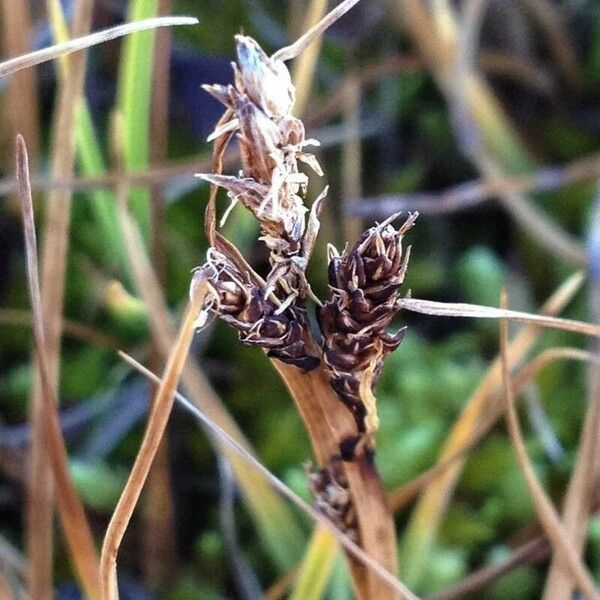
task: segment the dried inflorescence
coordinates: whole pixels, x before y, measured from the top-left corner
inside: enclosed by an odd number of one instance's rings
[[[404,336],[404,328],[393,334],[386,333],[386,329],[398,311],[399,286],[403,281],[410,253],[410,247],[403,255],[402,246],[403,235],[414,225],[417,215],[413,214],[397,231],[391,224],[397,215],[366,231],[352,248],[344,250],[342,256],[330,245],[329,282],[332,293],[331,299],[320,309],[319,320],[324,339],[323,359],[329,374],[332,387],[354,415],[359,432],[370,432],[377,428],[377,420],[374,405],[370,405],[371,393],[379,375],[384,357],[398,346]]]
[[[332,521],[338,529],[350,537],[353,541],[358,542],[358,532],[357,519],[348,484],[341,459],[336,457],[332,459],[326,467],[316,468],[310,464],[305,466],[310,487],[315,499],[315,507]]]
[[[195,272],[194,281],[207,280],[213,288],[212,304],[206,307],[211,312],[217,314],[237,331],[241,340],[245,343],[266,349],[268,355],[307,371],[314,369],[320,362],[319,357],[309,351],[305,334],[307,330],[307,319],[304,309],[293,305],[283,306],[267,284],[261,286],[249,274],[240,270],[229,257],[213,248],[207,252],[207,262]]]
[[[397,230],[391,224],[393,218],[368,230],[351,249],[340,255],[330,248],[329,281],[333,296],[318,313],[323,339],[319,344],[310,329],[306,306],[313,294],[304,274],[319,231],[319,216],[327,187],[308,210],[304,203],[308,178],[298,170],[301,161],[322,175],[317,159],[304,149],[315,141],[306,139],[303,123],[291,114],[295,93],[286,65],[267,56],[253,39],[236,35],[238,65],[234,64],[235,84],[204,86],[226,109],[210,139],[214,139],[214,172],[200,177],[227,191],[232,207],[239,202],[253,213],[261,227],[261,239],[269,250],[270,269],[264,280],[251,268],[236,248],[216,231],[213,193],[207,211],[207,232],[211,244],[204,265],[196,270],[193,285],[207,281],[211,290],[202,318],[215,314],[234,328],[244,343],[261,347],[272,357],[307,372],[322,367],[339,398],[354,416],[357,430],[346,431],[332,444],[327,442],[323,468],[310,470],[308,476],[318,509],[354,540],[360,541],[356,507],[345,470],[347,462],[369,459],[373,454],[373,434],[378,425],[372,389],[380,372],[383,358],[399,344],[404,330],[392,335],[385,332],[398,309],[398,286],[402,283],[410,252],[402,253],[402,236],[413,224],[416,214]],[[223,152],[235,135],[240,150],[241,170],[236,176],[219,172]],[[339,449],[338,456],[331,456],[331,449]]]
[[[195,276],[208,279],[218,295],[218,301],[210,308],[235,328],[244,342],[265,348],[271,356],[307,371],[314,369],[321,360],[309,348],[311,337],[304,303],[310,292],[304,273],[318,230],[318,215],[324,194],[315,201],[309,215],[302,198],[306,191],[307,177],[298,171],[298,161],[305,162],[321,175],[321,170],[314,156],[304,152],[303,148],[313,141],[305,140],[303,123],[290,114],[295,94],[288,70],[282,62],[269,58],[252,38],[239,35],[236,39],[238,65],[234,64],[235,84],[227,86],[215,85],[203,87],[226,106],[226,111],[211,138],[218,139],[222,149],[236,133],[240,151],[242,169],[238,177],[216,173],[200,175],[207,181],[226,190],[233,204],[240,202],[254,214],[261,226],[263,240],[270,250],[271,271],[264,281],[250,274],[251,268],[241,269],[227,252],[209,251],[206,263]]]
[[[234,64],[235,86],[210,85],[203,88],[226,106],[227,110],[223,124],[217,128],[213,136],[230,135],[236,131],[240,150],[242,169],[239,177],[205,174],[200,176],[212,183],[226,189],[233,203],[240,202],[254,214],[260,223],[264,241],[273,253],[273,258],[299,256],[302,252],[302,242],[306,233],[305,218],[307,210],[301,197],[306,193],[307,177],[298,171],[298,160],[308,164],[320,175],[321,170],[314,156],[303,150],[305,146],[318,144],[313,140],[306,140],[303,123],[291,114],[295,93],[288,71],[284,63],[269,58],[253,39],[239,34],[236,38],[238,65]]]
[[[311,292],[304,273],[319,229],[319,213],[326,190],[314,203],[309,215],[303,201],[308,177],[298,171],[298,161],[307,163],[320,175],[321,170],[314,156],[304,151],[305,146],[316,141],[306,140],[303,123],[291,114],[295,93],[287,68],[282,62],[268,57],[255,41],[239,34],[236,38],[238,64],[233,64],[235,79],[234,86],[211,85],[204,88],[225,105],[226,110],[211,138],[217,140],[221,152],[233,136],[238,136],[242,169],[238,176],[215,173],[201,175],[204,179],[226,190],[233,204],[240,202],[255,215],[261,226],[263,240],[269,249],[271,270],[264,281],[224,250],[211,250],[204,265],[195,276],[209,279],[219,298],[210,308],[235,328],[244,342],[265,348],[269,355],[307,371],[315,368],[321,360],[308,325],[305,303]],[[402,255],[402,236],[414,224],[415,214],[398,231],[391,226],[392,218],[368,230],[353,247],[341,256],[332,248],[330,252],[329,278],[333,296],[320,311],[320,323],[324,338],[322,354],[334,390],[353,414],[360,434],[377,429],[377,420],[371,390],[376,381],[385,355],[395,349],[402,339],[403,329],[392,336],[385,331],[397,311],[398,286],[402,283],[409,253]]]

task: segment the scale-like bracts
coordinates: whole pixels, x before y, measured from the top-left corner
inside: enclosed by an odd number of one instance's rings
[[[377,419],[372,391],[380,373],[384,357],[399,346],[404,334],[404,328],[391,335],[386,329],[398,311],[399,287],[403,282],[410,253],[410,247],[403,255],[402,242],[404,234],[414,225],[417,214],[410,216],[397,231],[391,224],[399,215],[393,216],[384,222],[366,231],[350,249],[346,248],[341,256],[333,247],[329,246],[329,284],[332,292],[330,300],[320,309],[319,320],[324,339],[323,359],[329,374],[331,385],[341,399],[353,413],[360,433],[373,433],[377,428]]]

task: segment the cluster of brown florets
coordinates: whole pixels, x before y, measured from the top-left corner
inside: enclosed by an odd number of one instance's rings
[[[346,476],[343,469],[342,461],[338,458],[334,458],[327,466],[319,468],[309,465],[305,465],[309,485],[315,499],[315,507],[326,516],[343,532],[356,542],[358,542],[358,533],[356,513],[353,506]]]
[[[320,361],[319,357],[308,350],[306,342],[307,320],[305,308],[295,306],[284,306],[273,292],[269,292],[268,284],[261,285],[252,279],[249,273],[241,271],[229,257],[212,247],[207,254],[207,262],[197,270],[194,276],[195,280],[208,280],[213,288],[213,296],[207,309],[237,330],[242,342],[265,349],[268,355],[306,371],[316,368]]]
[[[252,38],[239,35],[236,39],[238,63],[233,65],[235,77],[234,86],[209,85],[203,87],[226,106],[226,111],[211,138],[220,140],[222,148],[237,133],[242,167],[238,177],[215,173],[199,175],[204,179],[227,190],[233,206],[240,202],[255,215],[261,227],[262,239],[270,250],[271,271],[264,281],[252,275],[250,269],[238,264],[227,253],[210,249],[206,264],[198,270],[196,277],[208,278],[216,292],[217,300],[211,308],[235,328],[244,342],[264,348],[273,357],[310,372],[321,361],[311,346],[305,301],[310,292],[304,273],[315,240],[322,197],[316,200],[309,215],[303,201],[308,181],[307,176],[298,170],[298,161],[309,164],[317,173],[322,174],[316,158],[302,149],[315,141],[305,140],[303,123],[291,114],[295,93],[288,70],[282,62],[270,59]]]
[[[318,175],[322,173],[316,158],[304,149],[315,140],[306,140],[303,123],[291,114],[295,93],[288,70],[283,62],[268,57],[253,39],[236,35],[237,63],[233,65],[235,77],[234,84],[205,86],[206,90],[224,104],[225,112],[210,138],[215,140],[216,155],[221,154],[235,135],[240,149],[241,170],[237,176],[215,173],[199,175],[209,182],[226,190],[233,206],[239,202],[253,213],[261,227],[261,238],[269,249],[270,271],[264,279],[257,275],[234,247],[213,235],[205,264],[197,270],[195,277],[208,281],[214,290],[206,312],[218,315],[237,330],[242,341],[265,349],[270,356],[306,371],[322,366],[328,373],[332,387],[354,415],[359,435],[376,430],[377,422],[371,390],[377,379],[384,357],[400,343],[403,333],[389,334],[386,329],[398,311],[398,288],[404,279],[409,253],[402,251],[402,236],[413,225],[416,215],[412,216],[397,230],[392,225],[393,217],[365,232],[354,246],[340,255],[330,247],[329,281],[332,292],[331,299],[317,311],[323,337],[322,348],[311,332],[306,310],[306,301],[313,296],[305,276],[306,267],[314,246],[319,226],[319,215],[326,188],[308,211],[304,203],[308,179],[298,168],[300,162],[307,163]]]
[[[410,254],[410,247],[403,255],[402,242],[404,233],[412,227],[417,215],[411,215],[397,231],[391,224],[398,216],[394,215],[384,222],[364,232],[354,246],[345,250],[341,256],[333,246],[329,247],[329,282],[332,293],[330,300],[319,310],[319,320],[324,339],[323,359],[329,374],[332,387],[354,415],[360,433],[369,429],[368,418],[369,407],[364,401],[364,393],[360,386],[374,386],[380,373],[384,357],[397,348],[403,338],[405,327],[394,334],[387,333],[387,328],[398,311],[399,286],[403,282]]]

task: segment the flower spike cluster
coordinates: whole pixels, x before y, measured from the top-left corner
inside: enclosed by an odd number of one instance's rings
[[[270,356],[309,372],[320,363],[318,352],[310,334],[304,302],[310,292],[304,273],[316,236],[319,224],[318,217],[324,194],[314,202],[310,214],[303,201],[308,179],[298,168],[299,161],[310,165],[318,174],[322,174],[316,158],[302,149],[315,141],[305,140],[303,123],[291,114],[295,93],[288,70],[283,62],[270,59],[254,40],[238,34],[236,41],[238,63],[234,65],[234,86],[208,85],[203,88],[224,104],[226,111],[211,139],[229,140],[236,134],[239,147],[242,168],[238,176],[213,173],[199,175],[206,180],[226,190],[233,204],[239,202],[252,212],[260,224],[262,239],[270,250],[271,271],[264,281],[239,266],[225,250],[209,249],[206,264],[197,271],[195,277],[207,279],[216,292],[217,299],[209,309],[217,313],[237,330],[241,341],[264,348]]]
[[[204,264],[195,271],[191,294],[199,284],[211,290],[198,321],[201,325],[208,316],[218,316],[236,330],[242,342],[262,348],[269,356],[290,366],[277,365],[304,419],[320,465],[307,471],[317,508],[392,573],[397,563],[394,523],[373,458],[377,417],[373,390],[385,356],[400,344],[404,330],[389,335],[386,330],[399,309],[398,287],[403,281],[410,252],[402,249],[403,236],[416,220],[414,214],[398,229],[392,226],[395,216],[365,232],[354,246],[340,254],[331,246],[329,252],[329,282],[332,296],[323,307],[312,293],[305,274],[318,234],[320,213],[327,188],[307,207],[304,202],[309,178],[300,169],[301,163],[322,176],[318,161],[305,148],[318,143],[305,137],[304,124],[291,114],[296,92],[284,62],[268,56],[253,39],[240,35],[236,36],[237,59],[232,86],[212,85],[203,87],[224,105],[224,113],[209,140],[213,141],[213,172],[199,175],[213,185],[206,215],[206,230],[210,244]],[[261,237],[269,252],[269,267],[264,276],[257,274],[235,246],[216,230],[216,188],[224,189],[231,201],[230,209],[240,203],[254,215],[260,225]],[[388,597],[390,591],[358,563],[350,562],[359,597]],[[241,168],[238,173],[221,173],[223,152],[234,138],[239,149]],[[322,339],[312,332],[306,308],[310,299],[315,300]]]
[[[237,62],[233,64],[234,85],[208,85],[203,88],[224,105],[226,111],[212,135],[218,155],[235,136],[240,150],[241,171],[236,175],[215,172],[199,175],[215,186],[225,189],[233,205],[240,203],[253,213],[261,227],[261,239],[269,249],[270,271],[264,280],[258,276],[232,246],[212,240],[205,265],[196,270],[195,279],[208,280],[214,291],[214,299],[206,308],[236,329],[242,342],[263,348],[272,357],[308,372],[322,365],[336,394],[355,417],[357,440],[377,430],[377,418],[372,390],[378,378],[384,357],[398,346],[405,330],[390,334],[385,331],[398,311],[398,287],[403,281],[409,254],[402,251],[402,239],[417,217],[413,215],[397,230],[392,225],[396,215],[365,232],[354,246],[340,255],[330,246],[329,277],[332,296],[317,314],[323,337],[321,348],[310,330],[305,303],[312,295],[304,273],[319,230],[319,214],[327,188],[313,203],[310,212],[304,203],[308,179],[299,169],[299,163],[305,163],[320,176],[322,171],[314,155],[306,152],[305,147],[318,142],[306,139],[303,122],[291,114],[295,93],[288,70],[283,62],[270,58],[252,38],[238,34],[236,38]]]
[[[340,255],[331,245],[329,249],[329,282],[332,293],[330,300],[320,309],[319,320],[324,339],[323,359],[329,374],[331,384],[340,398],[353,413],[360,433],[371,433],[378,427],[374,404],[370,405],[372,390],[380,373],[384,357],[398,347],[404,335],[405,327],[394,334],[387,333],[386,329],[399,310],[397,302],[399,295],[398,289],[404,278],[410,253],[410,246],[403,255],[402,246],[403,236],[414,224],[418,214],[412,214],[397,231],[391,224],[399,215],[394,215],[384,222],[364,232],[354,246]]]
[[[267,287],[257,286],[251,279],[247,273],[243,273],[226,255],[213,248],[209,248],[205,265],[196,270],[193,283],[202,280],[209,281],[214,290],[213,306],[206,307],[213,313],[218,313],[221,319],[236,329],[242,342],[265,349],[268,355],[306,371],[316,368],[320,361],[319,357],[309,352],[306,345],[304,324],[306,320],[306,314],[302,309],[282,306],[273,294],[265,293]]]
[[[313,140],[306,140],[303,123],[291,114],[295,93],[288,70],[283,63],[269,58],[254,40],[246,36],[238,35],[236,41],[238,64],[234,63],[235,85],[207,85],[203,88],[226,106],[230,119],[216,130],[213,136],[236,131],[243,166],[239,177],[216,174],[201,174],[204,179],[227,190],[233,202],[240,202],[254,214],[261,226],[264,241],[273,253],[272,260],[301,255],[302,241],[306,233],[305,219],[307,210],[301,197],[306,193],[307,177],[297,169],[299,160],[311,166],[318,174],[323,174],[314,155],[304,152],[304,146],[318,144]]]

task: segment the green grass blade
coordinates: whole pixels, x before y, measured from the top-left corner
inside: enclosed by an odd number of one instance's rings
[[[155,35],[153,30],[134,34],[124,40],[121,55],[121,62],[119,71],[117,107],[123,119],[123,158],[125,170],[141,170],[147,167],[149,162],[149,139],[151,96]],[[150,225],[150,198],[148,190],[136,188],[132,190],[129,203],[146,239]],[[127,19],[131,21],[155,17],[157,10],[157,0],[130,0]]]
[[[322,598],[332,573],[333,566],[338,552],[338,544],[334,537],[327,531],[321,528],[317,528],[312,537],[303,560],[292,592],[289,600],[318,600]]]
[[[111,270],[119,274],[123,278],[128,279],[128,263],[118,225],[115,206],[115,196],[110,190],[96,189],[89,193],[89,203],[99,235],[105,242],[102,246],[104,250],[103,263]],[[107,172],[87,103],[81,102],[76,115],[76,139],[78,155],[78,162],[82,172],[88,176],[97,176]]]
[[[117,222],[114,194],[106,190],[92,190],[88,196],[90,208],[95,220],[98,236],[105,242],[102,246],[106,253],[102,257],[104,264],[125,278],[127,271],[127,261]],[[75,126],[75,135],[78,164],[83,174],[89,176],[97,176],[106,172],[106,165],[85,98],[82,98],[76,113]],[[64,43],[68,41],[69,33],[62,8],[58,0],[49,0],[48,5],[48,12],[54,39],[56,43]],[[65,68],[67,56],[58,58],[61,70]]]

